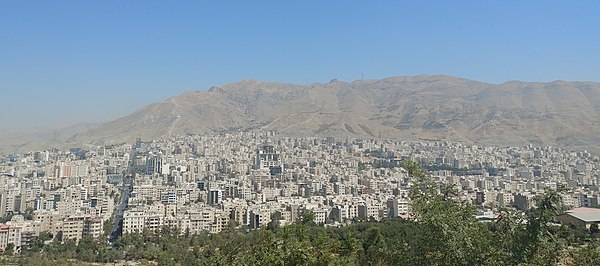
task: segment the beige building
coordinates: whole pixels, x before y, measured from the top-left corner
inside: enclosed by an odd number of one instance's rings
[[[64,220],[63,225],[63,229],[62,240],[74,239],[75,241],[79,241],[84,237],[89,236],[96,239],[102,235],[103,231],[103,221],[102,217],[92,216],[72,216]]]
[[[126,211],[123,216],[123,226],[122,233],[125,234],[130,234],[136,232],[142,232],[145,226],[146,218],[147,214],[143,211]]]
[[[13,252],[16,253],[20,251],[21,247],[21,229],[20,227],[5,225],[0,225],[0,250],[4,252],[9,244],[13,244],[14,248]]]

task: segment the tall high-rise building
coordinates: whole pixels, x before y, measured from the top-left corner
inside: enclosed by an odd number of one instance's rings
[[[281,157],[278,151],[271,145],[264,145],[258,149],[256,154],[255,161],[255,166],[254,164],[255,169],[268,170],[272,173],[271,174],[281,173],[283,169],[283,165]]]
[[[209,191],[208,198],[208,203],[211,205],[216,205],[221,203],[223,198],[223,191],[221,190],[212,189]]]
[[[163,163],[162,158],[162,154],[158,153],[160,154],[156,155],[150,154],[148,158],[147,159],[147,174],[151,175],[155,173],[160,174],[162,174],[162,169]]]

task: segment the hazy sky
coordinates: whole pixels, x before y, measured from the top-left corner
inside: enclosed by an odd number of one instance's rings
[[[292,1],[241,1],[221,3],[225,1],[19,1],[1,0],[0,8],[0,133],[8,128],[45,127],[54,124],[65,125],[80,122],[96,122],[110,120],[127,114],[142,106],[191,90],[204,90],[212,86],[248,79],[299,83],[326,82],[333,78],[348,81],[359,79],[362,72],[366,78],[422,74],[446,74],[493,83],[515,80],[533,81],[578,80],[600,81],[600,1],[411,1]]]

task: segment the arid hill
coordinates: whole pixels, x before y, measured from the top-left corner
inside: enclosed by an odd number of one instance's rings
[[[111,142],[132,141],[138,136],[148,139],[165,136],[255,129],[276,130],[281,134],[293,136],[343,136],[373,138],[418,139],[442,139],[500,145],[517,145],[529,143],[559,145],[564,147],[596,149],[600,144],[600,84],[589,82],[572,82],[556,81],[548,83],[535,83],[512,81],[496,85],[442,75],[424,76],[395,77],[378,80],[360,80],[349,83],[333,80],[326,84],[297,85],[248,80],[200,91],[189,92],[145,107],[129,115],[74,136],[70,141],[75,142],[101,141]]]

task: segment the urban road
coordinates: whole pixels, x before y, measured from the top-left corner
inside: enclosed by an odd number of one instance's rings
[[[113,231],[109,239],[109,244],[113,245],[115,240],[122,234],[123,216],[124,212],[128,206],[128,200],[133,189],[133,181],[134,177],[133,166],[133,156],[130,156],[130,160],[128,164],[127,173],[123,175],[123,180],[121,190],[121,197],[119,203],[115,208],[115,212],[113,222]]]

